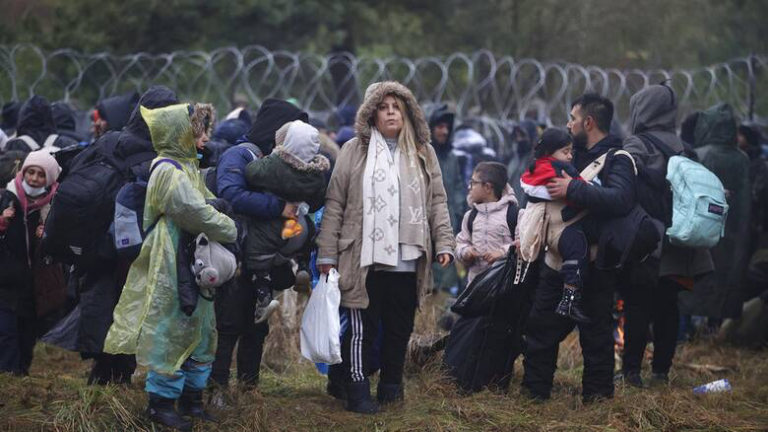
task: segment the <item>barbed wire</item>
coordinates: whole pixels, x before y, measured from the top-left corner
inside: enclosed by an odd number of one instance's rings
[[[399,57],[377,58],[341,53],[322,55],[269,50],[263,46],[226,47],[209,51],[178,51],[162,54],[137,53],[123,56],[106,53],[87,54],[68,49],[46,52],[34,45],[20,44],[0,47],[0,102],[24,99],[34,94],[42,94],[50,99],[70,102],[81,108],[93,107],[100,99],[133,90],[141,92],[153,84],[165,84],[175,90],[182,100],[211,102],[220,110],[229,110],[239,98],[256,107],[269,97],[293,98],[312,115],[332,124],[336,121],[334,114],[342,105],[359,103],[368,84],[385,79],[396,79],[409,87],[421,102],[447,102],[455,109],[459,120],[471,120],[482,127],[493,142],[504,142],[512,126],[524,118],[532,118],[547,124],[564,124],[567,120],[571,102],[584,92],[595,91],[611,98],[616,106],[616,117],[623,125],[628,122],[628,99],[637,91],[653,83],[668,81],[678,93],[681,118],[693,111],[720,102],[729,102],[739,117],[765,123],[767,113],[755,111],[757,81],[765,82],[768,56],[754,55],[696,69],[654,70],[603,68],[559,61],[549,62],[500,56],[486,50],[440,57],[431,56],[413,59]]]

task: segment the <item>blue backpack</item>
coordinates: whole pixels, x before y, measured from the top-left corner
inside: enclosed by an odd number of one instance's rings
[[[137,258],[141,250],[143,241],[158,221],[154,221],[145,231],[143,227],[143,217],[148,181],[138,179],[122,186],[116,196],[114,220],[112,228],[115,246],[118,257],[132,261]],[[153,171],[163,163],[169,163],[181,170],[181,165],[175,160],[164,158],[158,160],[152,167],[150,171],[150,178]]]
[[[716,175],[697,162],[681,156],[674,156],[669,159],[667,173],[667,177],[672,189],[673,202],[672,225],[665,231],[672,244],[692,248],[713,248],[725,233],[725,225],[729,207],[726,200],[724,187]]]
[[[667,227],[666,234],[672,244],[687,248],[710,248],[715,246],[724,233],[728,207],[725,196],[725,189],[717,176],[695,160],[696,152],[683,142],[684,150],[678,154],[651,133],[642,133],[637,135],[650,151],[652,146],[660,151],[667,161],[666,173],[653,172],[647,168],[638,173],[638,199],[643,208],[653,217],[661,221]]]

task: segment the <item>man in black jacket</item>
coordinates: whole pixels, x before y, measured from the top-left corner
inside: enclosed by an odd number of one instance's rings
[[[614,108],[610,100],[594,94],[585,94],[573,103],[568,128],[574,138],[574,165],[580,171],[604,154],[609,153],[604,168],[597,177],[599,185],[573,180],[568,176],[555,179],[547,186],[552,199],[567,199],[569,203],[589,211],[590,227],[585,228],[590,244],[597,244],[600,226],[607,220],[627,214],[635,203],[635,174],[632,160],[625,155],[613,155],[615,151],[622,148],[621,140],[609,133]],[[586,323],[579,323],[579,336],[584,359],[582,394],[584,402],[613,397],[614,345],[612,319],[613,295],[617,274],[613,271],[598,270],[592,264],[585,278],[582,304],[590,320]],[[563,282],[558,272],[542,264],[539,284],[533,296],[531,312],[526,327],[527,348],[525,353],[523,386],[530,396],[539,399],[549,399],[557,361],[559,343],[574,329],[576,322],[554,313],[561,297]]]

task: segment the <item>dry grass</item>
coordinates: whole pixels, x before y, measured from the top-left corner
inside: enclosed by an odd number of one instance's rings
[[[519,394],[520,360],[508,394],[483,393],[461,397],[441,372],[435,360],[423,368],[409,367],[406,388],[406,402],[388,408],[377,416],[360,416],[343,411],[343,404],[324,394],[325,378],[298,355],[297,331],[288,325],[295,317],[283,315],[275,318],[268,343],[269,352],[259,391],[241,393],[232,389],[233,407],[217,412],[223,423],[216,426],[196,424],[196,430],[235,430],[250,431],[273,430],[434,430],[457,431],[495,430],[702,430],[755,431],[768,429],[768,359],[764,353],[716,346],[706,343],[683,346],[677,356],[670,386],[643,390],[618,387],[614,400],[584,406],[579,399],[581,358],[576,335],[572,335],[562,344],[553,399],[545,404],[533,403]],[[76,354],[41,345],[38,349],[31,376],[24,379],[0,374],[0,429],[13,431],[54,430],[59,431],[154,430],[143,414],[146,402],[141,371],[131,387],[87,387],[85,381],[89,364],[81,361]],[[696,397],[691,393],[691,387],[727,376],[734,388],[733,392]],[[440,311],[439,302],[422,308],[417,325],[424,332]],[[725,368],[724,372],[714,372],[694,365],[713,365]]]

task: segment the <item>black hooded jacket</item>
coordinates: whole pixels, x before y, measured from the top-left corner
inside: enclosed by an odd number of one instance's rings
[[[73,109],[69,104],[62,102],[51,104],[57,134],[65,137],[70,138],[78,143],[86,140],[86,137],[77,132],[77,124],[75,111]]]
[[[136,177],[147,178],[149,174],[150,163],[156,156],[156,152],[152,144],[149,130],[140,113],[140,106],[152,109],[160,108],[179,103],[175,93],[165,86],[152,86],[143,94],[134,109],[124,129],[119,136],[114,153],[116,157],[126,162]]]
[[[107,131],[121,131],[126,125],[139,100],[139,94],[135,92],[112,97],[103,100],[97,104],[96,108],[100,117],[107,122]]]
[[[262,151],[265,156],[270,154],[275,145],[275,134],[280,127],[289,122],[297,120],[308,122],[308,114],[289,102],[277,99],[266,99],[258,111],[255,121],[246,135],[248,141],[258,146]]]
[[[9,136],[15,133],[18,121],[19,112],[21,107],[21,103],[17,101],[13,101],[7,103],[2,106],[2,121],[0,124],[0,128]]]
[[[17,136],[22,136],[26,135],[30,137],[41,146],[50,135],[58,133],[51,106],[48,101],[44,97],[36,95],[25,102],[20,110],[17,128],[16,130]],[[26,142],[17,138],[7,142],[5,151],[16,150],[27,152],[31,151]],[[53,145],[60,148],[63,148],[78,142],[70,138],[59,136]]]
[[[597,175],[601,185],[597,186],[581,181],[570,181],[567,192],[567,201],[587,210],[598,217],[609,218],[626,215],[631,211],[636,199],[635,194],[635,174],[633,162],[628,157],[620,155],[608,155],[604,169]],[[602,155],[610,151],[622,149],[622,140],[614,135],[608,135],[589,150],[583,149],[577,149],[575,153],[574,164],[577,170],[581,171]]]

